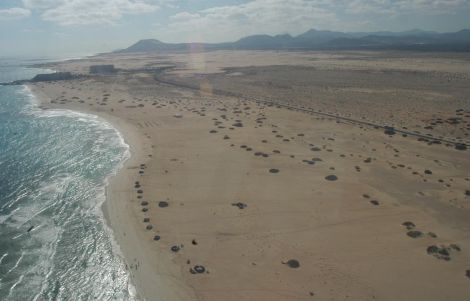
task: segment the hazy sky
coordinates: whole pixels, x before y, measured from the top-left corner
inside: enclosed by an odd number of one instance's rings
[[[140,39],[147,38],[155,38],[168,42],[204,41],[209,42],[231,41],[247,35],[260,33],[273,34],[283,33],[298,34],[312,28],[345,31],[376,31],[381,30],[402,31],[416,28],[438,31],[455,31],[465,28],[470,28],[470,0],[214,0],[0,0],[0,56],[29,55],[56,55],[73,56],[113,50],[126,47]]]

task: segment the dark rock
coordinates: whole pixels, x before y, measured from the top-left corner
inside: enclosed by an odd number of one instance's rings
[[[173,252],[175,252],[175,253],[179,251],[180,249],[180,247],[176,245],[172,246],[170,250]]]
[[[329,175],[325,177],[326,180],[331,181],[336,181],[338,179],[337,176],[333,175]]]
[[[57,73],[43,74],[38,74],[30,81],[35,82],[54,81],[69,80],[78,78],[80,77],[76,75],[72,75],[72,73],[68,72],[55,72]]]
[[[243,209],[247,207],[247,204],[240,202],[236,202],[238,203],[233,203],[230,205],[238,207],[239,209]]]
[[[458,150],[467,150],[467,146],[464,144],[455,144],[455,149]]]

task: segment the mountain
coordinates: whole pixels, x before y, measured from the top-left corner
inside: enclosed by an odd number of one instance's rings
[[[411,30],[399,32],[383,31],[372,32],[352,33],[348,33],[355,36],[356,37],[363,37],[371,35],[380,36],[396,37],[417,36],[426,36],[433,35],[437,34],[437,32],[431,31],[425,31],[418,29],[413,29]]]
[[[304,33],[297,36],[296,38],[298,39],[307,40],[311,42],[312,43],[319,44],[331,41],[335,39],[342,38],[350,37],[351,36],[347,33],[330,31],[321,31],[313,29],[311,29]]]
[[[243,38],[232,44],[235,48],[250,49],[279,49],[288,48],[292,44],[294,39],[291,35],[286,34],[284,35],[278,35],[274,36],[266,35],[256,35],[250,36]]]
[[[134,52],[152,52],[166,50],[178,50],[183,48],[182,45],[184,44],[173,44],[165,43],[155,39],[144,39],[146,40],[141,40],[129,47],[123,50],[117,52],[127,52],[125,53]]]
[[[464,29],[458,32],[440,33],[416,29],[402,32],[390,32],[386,31],[374,32],[341,32],[311,29],[297,36],[292,36],[288,34],[274,35],[255,35],[244,37],[235,42],[217,43],[166,43],[153,39],[141,40],[128,48],[116,51],[118,53],[171,51],[186,51],[190,49],[203,49],[207,50],[230,49],[263,50],[408,50],[431,51],[470,51],[470,29]]]

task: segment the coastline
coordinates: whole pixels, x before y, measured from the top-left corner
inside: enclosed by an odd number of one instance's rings
[[[351,90],[336,87],[337,79],[331,72],[350,78],[353,87],[363,85],[355,81],[358,72],[348,64],[342,65],[347,72],[289,67],[243,67],[239,77],[213,74],[202,80],[196,75],[179,78],[189,84],[164,84],[136,67],[154,60],[129,57],[98,58],[129,70],[112,76],[93,76],[85,79],[34,84],[38,94],[44,93],[43,107],[82,111],[103,117],[121,133],[130,148],[131,157],[110,181],[103,210],[125,257],[139,296],[148,300],[268,300],[272,301],[325,299],[380,300],[396,299],[439,300],[446,298],[461,300],[468,294],[468,282],[464,274],[470,254],[450,248],[470,249],[468,237],[470,204],[465,194],[469,180],[466,174],[470,164],[467,154],[448,145],[436,145],[405,135],[389,135],[382,130],[267,104],[263,100],[270,97],[265,89],[258,90],[257,84],[275,80],[286,84],[272,85],[268,88],[294,105],[300,106],[309,100],[308,107],[338,105],[346,116],[378,116],[380,124],[390,124],[391,120],[405,126],[422,127],[426,122],[415,125],[415,119],[397,109],[407,101],[396,103],[382,100],[383,108],[369,105],[389,93],[391,83],[401,92],[401,77],[410,74],[398,72],[391,82],[389,72],[370,80],[370,89],[382,91],[377,95],[361,88],[361,96],[370,95],[363,102],[345,101]],[[61,69],[87,73],[88,65],[97,63],[84,61],[59,64]],[[441,110],[437,102],[423,100],[422,119]],[[449,249],[449,261],[440,260],[427,251],[429,246]],[[328,85],[328,92],[317,91],[319,99],[311,99],[311,86],[315,88],[320,76]],[[292,86],[284,78],[302,76],[307,88]],[[211,93],[213,88],[236,92],[243,89],[247,97]],[[234,58],[242,56],[248,66],[255,58],[232,51]],[[460,100],[448,104],[449,114],[461,107]],[[388,107],[397,108],[396,115],[387,117]],[[223,56],[211,53],[211,59],[226,58],[225,52]],[[447,128],[440,128],[435,132],[446,134]],[[419,237],[410,236],[407,230],[418,233]],[[297,54],[281,53],[286,59]]]
[[[161,261],[157,258],[152,259],[153,253],[150,245],[152,241],[143,235],[139,219],[132,207],[136,201],[131,201],[133,192],[131,188],[136,178],[135,173],[136,167],[148,161],[145,151],[149,149],[149,145],[137,128],[125,120],[102,111],[92,110],[72,106],[66,109],[76,112],[97,116],[111,125],[122,138],[129,148],[129,156],[121,164],[120,168],[116,170],[116,173],[109,176],[105,188],[105,200],[101,206],[101,210],[107,227],[111,230],[112,239],[118,244],[120,254],[116,254],[123,257],[131,282],[131,287],[135,288],[135,300],[195,300],[191,296],[192,292],[181,282],[172,277],[166,277],[165,273],[160,274],[156,267],[162,267],[165,261]],[[48,96],[31,85],[25,85],[38,101],[37,108],[44,109],[42,105],[47,103]],[[168,266],[164,270],[170,270],[174,273],[178,273],[178,266]],[[172,262],[170,258],[165,262]],[[60,110],[65,108],[54,107]],[[145,260],[146,264],[140,265]],[[145,247],[141,244],[145,241]]]

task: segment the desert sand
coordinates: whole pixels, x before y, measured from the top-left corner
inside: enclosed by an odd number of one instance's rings
[[[89,66],[96,64],[113,64],[121,70],[115,75],[91,75],[77,80],[30,84],[32,91],[40,98],[42,109],[69,109],[97,114],[112,123],[123,135],[130,147],[132,156],[107,187],[107,200],[103,208],[124,255],[141,299],[156,300],[468,300],[470,292],[470,157],[468,152],[470,127],[470,56],[463,54],[360,52],[323,53],[319,52],[217,51],[210,52],[133,55],[107,55],[52,64],[50,68],[87,75]]]

